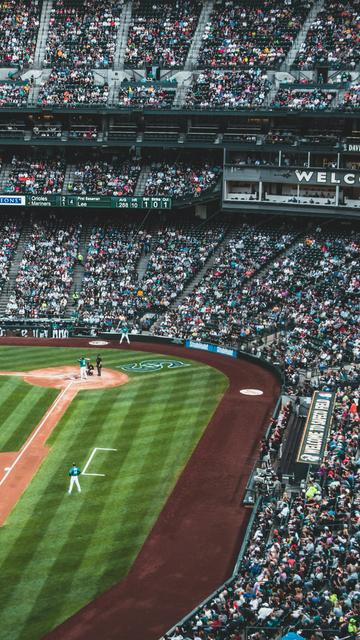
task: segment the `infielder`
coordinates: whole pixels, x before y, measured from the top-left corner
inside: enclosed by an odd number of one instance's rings
[[[87,380],[87,362],[90,360],[83,356],[82,355],[78,361],[80,365],[80,379],[83,380]]]
[[[129,335],[129,329],[127,325],[125,324],[124,323],[121,327],[121,333],[120,344],[122,343],[124,338],[126,339],[128,344],[130,344]]]
[[[79,493],[81,492],[81,489],[78,477],[81,473],[81,472],[80,468],[75,465],[75,463],[73,463],[71,468],[69,470],[70,482],[69,486],[68,493],[71,494],[74,483],[75,484],[77,488]]]

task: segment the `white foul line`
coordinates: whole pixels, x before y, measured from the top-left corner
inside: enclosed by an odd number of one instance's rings
[[[96,476],[103,477],[107,474],[99,473],[86,473],[86,471],[95,454],[97,450],[106,451],[117,451],[117,449],[111,448],[109,448],[95,447],[90,455],[89,459],[88,460],[85,465],[85,466],[81,475],[92,476]]]
[[[0,486],[3,484],[8,476],[14,468],[30,445],[41,429],[46,421],[53,412],[59,402],[66,393],[73,383],[71,380],[68,384],[58,396],[48,410],[38,426],[29,439],[28,439],[10,467],[8,467],[6,472],[0,481]]]

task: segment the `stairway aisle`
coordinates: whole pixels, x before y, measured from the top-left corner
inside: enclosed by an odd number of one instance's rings
[[[9,272],[9,279],[0,295],[0,317],[4,317],[5,312],[9,297],[15,286],[15,283],[19,268],[29,236],[31,229],[31,224],[29,220],[25,218],[17,247],[13,257]]]
[[[50,16],[53,4],[53,0],[44,0],[41,13],[40,23],[36,47],[34,57],[34,69],[41,69],[44,60],[45,52],[45,48],[49,30],[49,26]]]
[[[65,309],[64,316],[69,319],[76,308],[73,303],[73,299],[72,297],[75,290],[80,293],[82,285],[82,281],[84,276],[84,267],[86,262],[88,246],[91,234],[92,228],[91,224],[84,223],[80,236],[78,254],[80,254],[84,257],[82,264],[77,262],[74,269],[73,280],[68,300],[68,303]]]
[[[143,196],[147,179],[150,173],[150,165],[144,165],[141,170],[136,186],[134,193],[134,196]]]
[[[200,14],[198,24],[196,29],[194,35],[184,66],[184,70],[191,70],[197,67],[196,66],[202,41],[202,37],[204,33],[205,28],[209,20],[214,4],[214,0],[205,0],[202,10]]]
[[[311,24],[314,20],[316,16],[323,8],[324,4],[324,0],[316,0],[306,19],[295,40],[286,58],[282,64],[280,68],[281,71],[290,71],[299,49],[302,43],[305,41],[307,33]]]
[[[116,48],[114,56],[114,70],[120,70],[124,68],[124,62],[129,30],[132,16],[132,0],[126,3],[121,15],[121,22],[117,40]]]

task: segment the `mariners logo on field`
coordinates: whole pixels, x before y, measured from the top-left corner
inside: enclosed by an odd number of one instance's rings
[[[191,365],[178,360],[168,360],[153,359],[149,360],[145,360],[140,362],[136,362],[130,363],[116,367],[125,371],[130,372],[139,373],[154,372],[159,371],[163,369],[175,369],[192,366]]]

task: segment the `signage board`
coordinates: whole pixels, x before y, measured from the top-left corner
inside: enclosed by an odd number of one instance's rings
[[[331,423],[335,399],[335,394],[330,392],[320,391],[316,391],[313,395],[312,401],[306,421],[302,438],[297,455],[297,462],[309,464],[320,464],[323,458]]]

